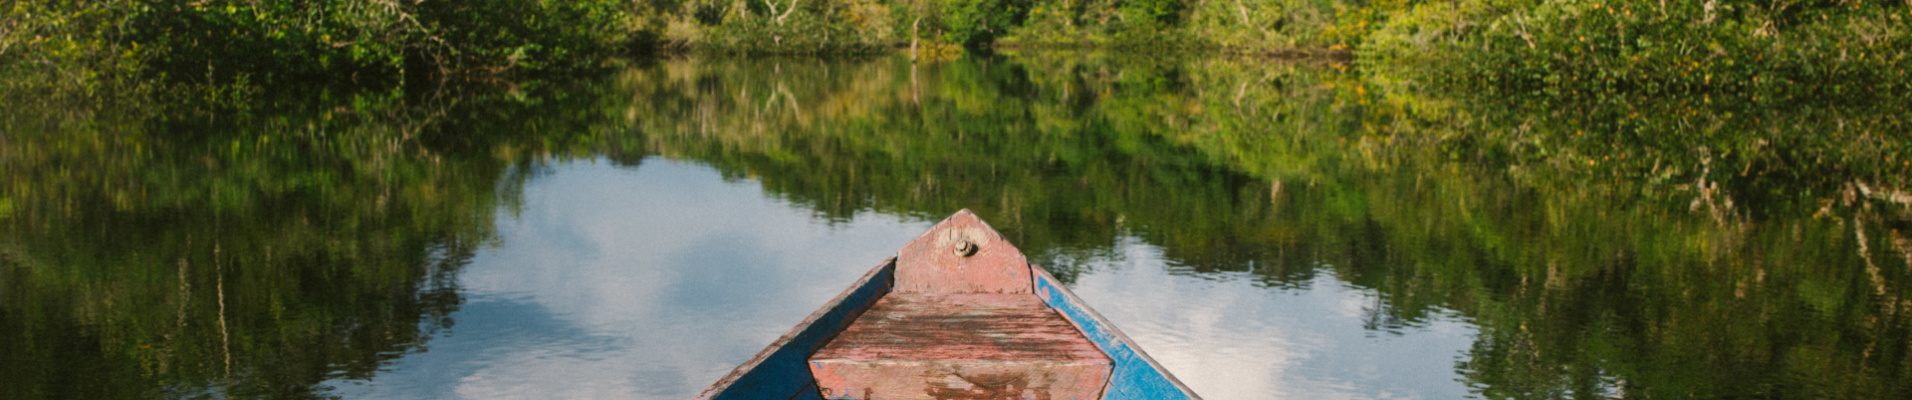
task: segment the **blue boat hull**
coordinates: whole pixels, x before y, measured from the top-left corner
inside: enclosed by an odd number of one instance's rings
[[[891,289],[895,263],[894,257],[882,263],[805,321],[700,395],[698,399],[721,400],[824,400],[816,389],[814,378],[806,362],[809,356]],[[1123,334],[1090,308],[1045,270],[1035,266],[1034,286],[1037,295],[1048,305],[1073,323],[1113,361],[1114,365],[1108,388],[1103,391],[1102,400],[1196,400],[1200,398],[1165,370]]]
[[[1109,384],[1100,399],[1106,400],[1192,400],[1200,398],[1171,375],[1121,332],[1090,308],[1045,270],[1032,264],[1035,292],[1047,305],[1075,324],[1082,333],[1111,358],[1114,365]]]
[[[876,267],[792,330],[698,396],[699,400],[823,400],[809,358],[896,287],[898,258],[892,257]],[[1009,245],[1008,256],[1016,276],[1010,280],[1029,279],[1022,293],[1033,293],[1042,303],[1065,319],[1109,359],[1108,383],[1100,393],[1100,400],[1194,400],[1200,398],[1145,353],[1131,340],[1088,306],[1045,269],[1025,262],[1021,254]],[[945,232],[954,221],[984,230],[996,241],[1006,245],[995,231],[964,209],[920,238],[919,242]],[[906,273],[921,274],[925,265],[937,265],[946,268],[945,264],[925,264],[923,253],[911,251],[918,242],[913,242],[901,256],[908,257]],[[962,270],[964,275],[930,277],[930,282],[962,281],[980,276],[978,270]]]
[[[830,302],[764,350],[699,395],[696,399],[721,400],[822,400],[807,362],[808,357],[838,332],[846,327],[892,288],[895,262],[893,257],[873,269]]]

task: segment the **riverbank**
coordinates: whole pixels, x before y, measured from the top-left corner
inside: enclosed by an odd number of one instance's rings
[[[384,86],[419,80],[514,79],[585,72],[658,52],[832,55],[889,53],[914,46],[923,58],[945,60],[961,53],[997,49],[1095,49],[1151,53],[1178,52],[1288,57],[1323,55],[1352,62],[1361,69],[1406,68],[1439,70],[1435,80],[1488,90],[1568,96],[1624,92],[1677,94],[1760,93],[1748,98],[1901,96],[1912,92],[1912,7],[1899,3],[1812,3],[1732,1],[1689,4],[1642,5],[1611,0],[1506,5],[1484,0],[1418,4],[1399,1],[1291,0],[1236,1],[916,0],[670,2],[488,0],[453,4],[336,0],[290,3],[213,0],[182,4],[148,1],[85,3],[31,0],[11,3],[0,29],[0,76],[7,86],[52,88],[129,87],[152,81],[267,86],[290,81],[342,81]]]

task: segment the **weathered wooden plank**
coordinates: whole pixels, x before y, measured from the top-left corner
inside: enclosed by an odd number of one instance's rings
[[[1109,364],[1034,362],[993,362],[985,360],[930,360],[871,362],[860,362],[841,360],[812,361],[819,379],[818,388],[824,399],[833,400],[998,400],[1021,399],[1070,400],[1095,400],[1100,397],[1110,372]]]
[[[811,367],[822,395],[830,399],[1010,399],[1097,400],[1110,374],[1110,359],[1065,319],[1032,294],[936,294],[893,293],[880,300],[840,334],[811,357]]]
[[[1040,267],[1031,265],[1035,295],[1070,321],[1111,359],[1114,364],[1108,389],[1102,396],[1102,400],[1200,400],[1199,396],[1170,374],[1137,346],[1126,336],[1055,279],[1052,274]]]
[[[1031,277],[1025,256],[985,222],[965,208],[945,219],[908,244],[899,252],[895,291],[900,293],[1031,293]]]
[[[942,222],[871,272],[762,352],[705,391],[697,399],[868,399],[872,398],[951,399],[1045,398],[1052,399],[1159,400],[1200,399],[1132,342],[1039,266],[1029,265],[1023,255],[975,215],[965,209]]]
[[[892,289],[896,259],[890,258],[871,270],[855,283],[761,352],[701,393],[696,399],[703,400],[820,399],[815,386],[815,379],[806,361],[811,354]]]
[[[1033,295],[971,294],[948,295],[893,293],[882,298],[828,344],[816,352],[811,358],[837,358],[867,360],[929,359],[937,360],[964,359],[983,359],[1003,361],[1088,360],[1107,361],[1107,357],[1068,321]]]

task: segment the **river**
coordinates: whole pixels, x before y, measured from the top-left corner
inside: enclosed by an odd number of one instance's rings
[[[688,398],[742,363],[930,225],[961,208],[974,210],[1207,399],[1694,398],[1900,398],[1912,395],[1912,198],[1902,193],[1907,152],[1905,116],[1891,105],[1803,108],[1630,98],[1559,102],[1431,89],[1402,77],[1339,65],[1247,59],[1136,58],[1096,53],[1031,53],[914,64],[902,56],[838,60],[670,58],[638,62],[593,78],[392,90],[306,88],[266,91],[245,102],[21,106],[0,119],[0,314],[0,398]]]

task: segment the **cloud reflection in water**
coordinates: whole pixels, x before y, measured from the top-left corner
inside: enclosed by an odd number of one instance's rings
[[[754,181],[725,181],[715,169],[654,158],[637,168],[613,166],[603,160],[560,163],[526,186],[522,210],[501,210],[500,244],[479,253],[460,275],[466,304],[452,316],[455,324],[369,381],[332,381],[333,393],[348,398],[610,398],[687,399],[775,339],[866,271],[934,223],[871,213],[835,223],[815,219],[811,212],[766,195]],[[1085,260],[1073,289],[1208,399],[1329,398],[1455,398],[1467,395],[1452,366],[1472,340],[1473,327],[1449,317],[1386,336],[1363,331],[1361,307],[1373,300],[1373,292],[1343,285],[1324,272],[1308,286],[1278,289],[1254,285],[1251,280],[1172,275],[1158,248],[1128,237],[1114,256]]]

